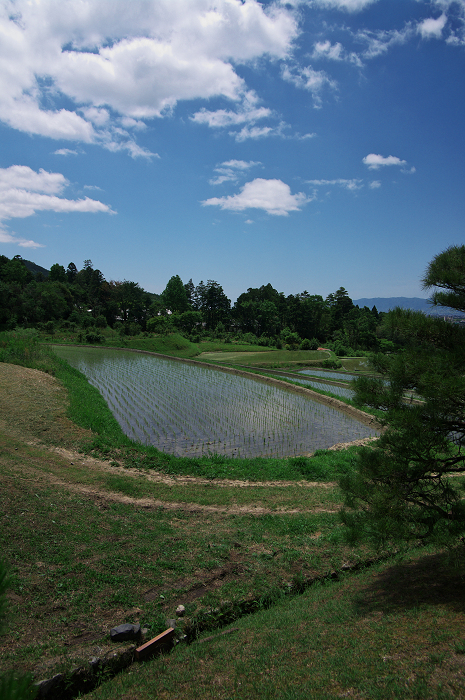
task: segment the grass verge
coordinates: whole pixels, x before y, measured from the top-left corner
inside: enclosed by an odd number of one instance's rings
[[[455,552],[453,557],[424,550],[378,566],[368,572],[342,577],[339,581],[313,587],[299,597],[278,601],[273,607],[237,621],[227,635],[210,635],[187,647],[178,646],[170,656],[157,659],[142,667],[134,667],[92,693],[88,700],[107,700],[114,697],[143,700],[155,697],[176,700],[194,695],[203,700],[236,698],[293,700],[351,698],[382,700],[450,700],[465,697],[465,682],[463,673],[465,648],[463,628],[464,608],[461,580],[464,570],[463,552]]]
[[[107,631],[116,624],[140,621],[152,636],[166,627],[166,618],[174,617],[177,604],[186,605],[187,619],[216,610],[226,603],[233,607],[250,599],[267,601],[310,577],[341,567],[346,561],[356,562],[374,554],[366,548],[352,549],[343,543],[337,515],[339,497],[335,486],[324,484],[310,488],[281,485],[238,489],[226,484],[217,488],[210,483],[154,483],[144,474],[105,470],[97,461],[75,455],[72,462],[66,457],[2,434],[0,454],[2,528],[0,532],[0,548],[12,571],[10,627],[1,644],[0,667],[32,672],[38,680],[110,651]]]

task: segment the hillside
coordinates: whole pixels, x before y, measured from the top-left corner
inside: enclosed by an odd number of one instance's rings
[[[44,278],[48,277],[49,273],[49,270],[40,266],[33,262],[25,259],[23,259],[23,261],[27,269],[35,275],[39,273],[41,273]]]

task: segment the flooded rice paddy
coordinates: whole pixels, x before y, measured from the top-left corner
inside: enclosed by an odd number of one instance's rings
[[[325,370],[320,370],[311,368],[313,369],[299,370],[299,374],[320,377],[329,379],[350,381],[360,375],[347,373],[348,372],[336,372]]]
[[[351,398],[354,396],[354,392],[352,389],[331,384],[320,381],[312,381],[311,378],[306,379],[302,378],[302,379],[293,376],[292,381],[308,387],[313,389],[313,388],[321,391],[328,392],[336,396],[343,398]]]
[[[377,435],[376,430],[333,408],[280,387],[275,387],[256,378],[248,378],[196,365],[126,351],[94,348],[54,346],[55,352],[85,375],[90,383],[99,390],[127,436],[144,444],[150,444],[165,452],[181,456],[197,456],[212,453],[240,457],[269,456],[283,457],[303,454],[330,447],[334,444]]]

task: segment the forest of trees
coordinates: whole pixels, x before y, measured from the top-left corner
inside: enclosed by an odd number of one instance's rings
[[[9,258],[0,255],[0,330],[11,330],[18,327],[35,327],[50,333],[59,328],[86,329],[88,338],[98,338],[98,331],[108,326],[128,336],[143,333],[165,333],[175,330],[196,341],[205,335],[226,339],[245,339],[265,345],[285,346],[294,349],[313,349],[322,344],[330,344],[337,354],[350,354],[354,351],[373,351],[379,349],[381,342],[376,332],[381,317],[377,310],[355,306],[343,286],[325,298],[305,292],[286,296],[268,284],[257,288],[249,288],[232,304],[217,281],[211,280],[194,285],[192,279],[185,283],[176,275],[170,279],[161,295],[150,293],[141,288],[137,282],[106,280],[99,269],[95,269],[91,260],[85,260],[81,270],[72,262],[66,268],[58,263],[53,265],[47,274],[19,256]]]

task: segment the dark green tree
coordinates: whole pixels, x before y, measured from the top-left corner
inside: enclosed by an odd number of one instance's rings
[[[179,275],[176,275],[171,277],[167,284],[165,289],[161,295],[161,299],[166,309],[174,313],[183,313],[189,309],[189,303],[186,289]]]
[[[195,286],[193,282],[192,277],[184,286],[186,293],[189,305],[192,306],[195,292]]]
[[[66,273],[67,280],[69,284],[73,284],[78,273],[78,271],[76,265],[72,262],[70,262],[67,268]]]
[[[227,326],[229,320],[231,303],[225,294],[221,285],[217,282],[213,280],[208,280],[204,288],[201,300],[201,306],[200,310],[206,325],[207,330],[213,330],[220,322]]]
[[[428,288],[437,287],[444,291],[434,291],[431,298],[434,305],[439,305],[452,308],[458,310],[465,311],[465,246],[451,246],[442,253],[435,257],[428,266],[423,280],[424,288]]]
[[[171,315],[170,319],[173,326],[174,326],[182,332],[186,334],[192,333],[196,327],[200,326],[202,321],[202,316],[199,311],[195,311],[191,309],[182,313],[176,313]]]
[[[57,263],[51,266],[50,271],[48,278],[49,281],[53,282],[53,281],[65,283],[67,281],[66,272],[63,266]]]
[[[369,537],[379,542],[400,540],[447,541],[465,531],[465,490],[460,474],[465,472],[465,327],[418,312],[396,309],[383,317],[384,334],[395,342],[401,351],[388,355],[374,355],[373,368],[383,375],[382,379],[373,380],[358,378],[355,383],[356,402],[383,410],[386,430],[374,446],[364,448],[360,454],[356,472],[340,480],[346,501],[342,517],[352,537]],[[423,282],[427,290],[433,285],[446,290],[447,304],[458,311],[465,311],[463,291],[465,287],[465,246],[447,249],[430,263]],[[411,400],[412,391],[416,398]]]

